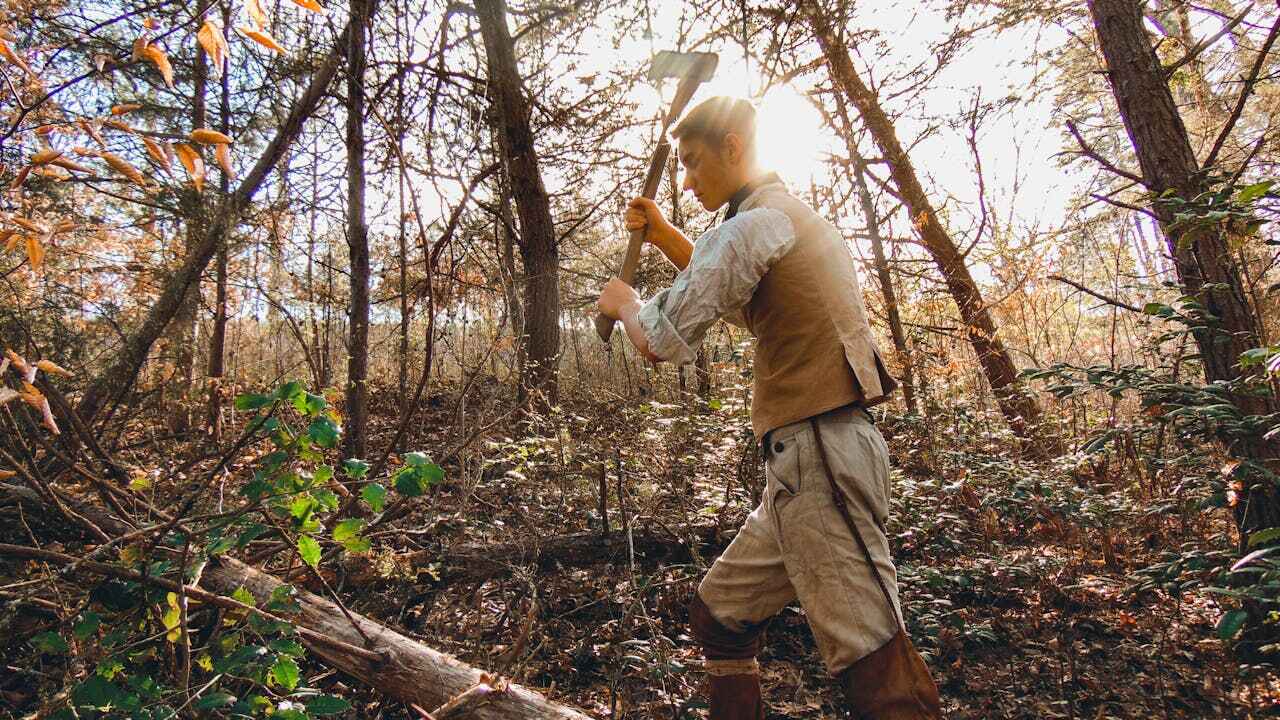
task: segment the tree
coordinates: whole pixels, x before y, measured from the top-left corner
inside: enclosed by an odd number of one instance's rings
[[[348,429],[344,449],[349,456],[364,457],[366,449],[368,391],[367,382],[368,366],[370,261],[367,224],[365,218],[365,96],[364,77],[366,62],[366,30],[377,0],[352,0],[349,9],[347,48],[347,108],[346,131],[347,169],[347,237],[350,265],[350,289],[348,355],[348,372],[346,388],[346,416]]]
[[[966,334],[1006,421],[1015,434],[1025,442],[1035,455],[1050,455],[1058,449],[1057,443],[1040,429],[1041,411],[1035,399],[1026,393],[1018,379],[1018,371],[1002,342],[989,308],[966,263],[966,259],[948,232],[918,178],[914,165],[899,141],[893,124],[880,105],[877,95],[863,82],[851,60],[848,46],[832,25],[831,16],[814,0],[805,0],[801,9],[820,47],[832,80],[836,87],[857,110],[889,168],[894,183],[921,240],[937,266],[964,322]]]
[[[1260,322],[1246,295],[1240,269],[1232,257],[1228,227],[1222,223],[1189,223],[1179,220],[1173,198],[1193,207],[1203,202],[1203,195],[1215,189],[1211,177],[1218,156],[1257,80],[1262,62],[1280,30],[1280,21],[1271,29],[1250,78],[1242,85],[1234,114],[1227,119],[1203,164],[1196,157],[1185,126],[1169,87],[1168,76],[1153,48],[1143,24],[1140,4],[1129,0],[1089,0],[1089,10],[1106,63],[1113,95],[1141,168],[1141,177],[1134,177],[1151,195],[1150,205],[1162,231],[1180,283],[1203,308],[1211,320],[1192,328],[1207,382],[1234,383],[1242,378],[1241,355],[1260,344]],[[1235,506],[1243,543],[1250,531],[1280,526],[1280,501],[1270,483],[1257,483],[1249,486],[1247,500]],[[1272,465],[1280,455],[1278,443],[1256,439],[1242,441],[1237,448],[1246,458]],[[1278,411],[1274,396],[1236,392],[1232,400],[1245,414],[1260,415]],[[1232,177],[1241,176],[1247,158]]]
[[[493,121],[498,127],[499,144],[519,222],[519,248],[524,267],[525,283],[524,308],[525,351],[518,399],[522,405],[536,393],[545,405],[557,400],[557,369],[560,347],[559,255],[557,237],[551,214],[549,198],[542,178],[530,120],[530,108],[524,94],[515,56],[514,43],[507,26],[506,7],[504,0],[481,0],[476,7],[486,52],[489,84],[492,89]]]

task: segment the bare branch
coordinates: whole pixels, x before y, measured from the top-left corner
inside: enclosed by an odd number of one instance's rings
[[[1209,167],[1213,166],[1227,139],[1242,115],[1245,104],[1252,91],[1271,48],[1280,32],[1280,16],[1272,27],[1257,56],[1230,116],[1220,132],[1209,154],[1205,160],[1202,167]]]
[[[1134,173],[1119,168],[1101,156],[1085,141],[1075,125],[1074,121],[1069,120],[1065,123],[1069,131],[1076,140],[1080,148],[1080,154],[1093,159],[1105,168],[1115,174],[1145,186],[1146,182],[1142,177]]]

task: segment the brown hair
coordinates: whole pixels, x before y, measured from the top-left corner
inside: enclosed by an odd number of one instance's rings
[[[756,123],[756,110],[746,99],[724,96],[716,96],[703,101],[687,112],[670,133],[673,140],[690,139],[700,139],[713,145],[719,146],[727,134],[734,133],[740,135],[747,147],[754,147]]]

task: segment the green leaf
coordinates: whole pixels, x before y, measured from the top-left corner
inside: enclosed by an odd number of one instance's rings
[[[331,465],[323,464],[316,467],[313,477],[314,481],[317,485],[324,484],[333,478],[334,474],[334,469]]]
[[[256,605],[256,599],[247,589],[241,586],[234,591],[231,596],[234,599],[244,604],[252,607]]]
[[[372,548],[371,541],[363,537],[358,536],[343,542],[342,545],[347,552],[357,554],[368,552]]]
[[[328,695],[320,695],[306,702],[306,709],[311,715],[318,716],[331,715],[344,712],[351,708],[350,703],[346,700],[339,697]]]
[[[299,413],[308,416],[314,415],[321,412],[326,408],[327,404],[326,400],[321,396],[312,394],[308,392],[302,392],[292,397],[292,404]]]
[[[235,696],[225,692],[218,691],[202,696],[194,705],[195,709],[207,710],[221,707],[235,703],[237,699]]]
[[[301,495],[293,500],[290,506],[290,515],[299,521],[303,521],[310,516],[317,504],[316,500],[309,495]]]
[[[410,497],[414,497],[421,496],[426,489],[418,473],[411,467],[402,467],[394,476],[394,488],[403,495]]]
[[[301,657],[304,653],[304,647],[295,640],[282,638],[272,641],[270,647],[280,653],[293,657]]]
[[[343,543],[356,537],[366,524],[366,520],[359,518],[352,518],[341,521],[337,524],[333,531],[333,538],[336,542]]]
[[[350,458],[342,462],[342,467],[345,474],[354,479],[360,479],[366,476],[370,468],[368,463],[360,459],[354,458]]]
[[[273,398],[269,396],[258,394],[245,394],[236,397],[234,401],[234,407],[238,410],[242,411],[255,410],[273,403]]]
[[[421,452],[416,451],[403,454],[403,460],[407,466],[416,467],[424,466],[431,462],[428,456]]]
[[[54,632],[50,631],[46,631],[36,635],[30,641],[33,647],[42,653],[49,654],[62,654],[68,652],[69,646],[61,636]]]
[[[721,410],[723,406],[723,401],[719,398],[713,398],[708,401],[708,405],[710,409],[715,410]]]
[[[284,401],[295,402],[297,398],[305,395],[305,391],[301,383],[297,381],[291,381],[281,385],[274,393],[275,398]]]
[[[326,416],[321,416],[312,421],[308,428],[308,435],[315,444],[321,447],[328,448],[336,447],[341,430],[333,420]]]
[[[361,496],[374,512],[381,512],[385,504],[385,500],[387,492],[386,488],[378,483],[370,483],[361,490]]]
[[[314,568],[317,567],[321,554],[320,544],[312,537],[304,535],[299,538],[297,545],[299,553],[304,562]]]
[[[1219,638],[1225,641],[1231,639],[1240,631],[1247,619],[1248,613],[1243,610],[1233,610],[1223,615],[1218,625],[1217,630]]]
[[[96,613],[91,611],[87,611],[82,614],[80,620],[73,626],[73,633],[77,639],[83,640],[95,634],[101,624],[101,617]]]
[[[1280,527],[1274,527],[1248,534],[1248,544],[1250,548],[1271,543],[1280,538]]]
[[[300,673],[299,668],[295,661],[291,657],[284,655],[280,655],[276,660],[270,670],[271,677],[286,690],[291,692],[297,687]]]
[[[76,706],[86,706],[101,709],[106,709],[119,704],[123,698],[122,690],[95,673],[82,683],[74,688],[72,692],[72,699]]]
[[[1265,195],[1271,188],[1275,182],[1274,180],[1265,180],[1260,182],[1245,186],[1238,191],[1236,197],[1237,202],[1244,204],[1249,203]]]
[[[240,548],[246,547],[250,543],[266,531],[268,527],[259,523],[253,523],[240,533],[236,540],[236,546]]]
[[[426,478],[428,486],[441,482],[445,476],[444,470],[439,466],[433,463],[430,463],[423,467],[423,472]]]

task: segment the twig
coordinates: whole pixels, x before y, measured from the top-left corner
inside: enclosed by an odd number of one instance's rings
[[[1132,172],[1121,169],[1104,158],[1085,141],[1072,120],[1068,120],[1065,125],[1079,145],[1081,154],[1094,160],[1113,173],[1145,186],[1146,182],[1142,177]]]
[[[1250,2],[1240,14],[1225,24],[1220,31],[1208,38],[1199,42],[1187,51],[1185,55],[1164,68],[1165,77],[1171,76],[1177,70],[1194,59],[1205,50],[1237,27],[1254,7],[1254,3]]]
[[[1082,292],[1111,305],[1137,313],[1144,314],[1142,309],[1130,304],[1095,291],[1077,282],[1058,275],[1050,275],[1046,278],[1058,281],[1073,287]]]
[[[1280,16],[1272,27],[1257,56],[1230,116],[1220,132],[1209,154],[1204,162],[1203,167],[1210,167],[1216,162],[1218,155],[1224,146],[1228,137],[1242,115],[1246,102],[1252,91],[1271,48],[1280,32]]]

